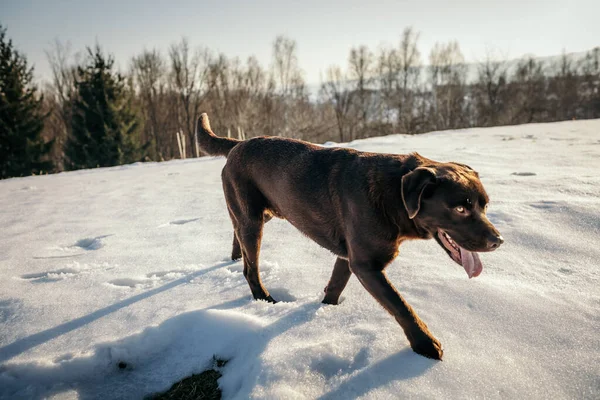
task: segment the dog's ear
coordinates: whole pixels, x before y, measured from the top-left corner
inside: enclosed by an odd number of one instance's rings
[[[408,213],[409,218],[412,219],[418,214],[421,203],[421,197],[424,190],[427,185],[435,182],[436,178],[436,174],[434,168],[420,167],[403,176],[401,188],[402,198],[405,207]]]
[[[454,162],[452,163],[459,166],[460,166],[470,171],[476,175],[479,179],[479,173],[476,171],[471,167],[465,164]]]

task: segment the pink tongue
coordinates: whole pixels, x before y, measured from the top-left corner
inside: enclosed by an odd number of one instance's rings
[[[480,275],[483,269],[483,266],[477,253],[470,252],[461,247],[460,249],[461,255],[462,265],[470,278],[476,277]]]

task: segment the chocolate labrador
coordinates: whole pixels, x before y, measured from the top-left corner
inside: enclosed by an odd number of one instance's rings
[[[431,334],[426,325],[387,279],[385,268],[398,254],[400,245],[406,240],[434,238],[451,258],[464,268],[470,279],[482,273],[482,264],[477,253],[495,250],[504,242],[502,237],[485,215],[489,198],[476,172],[464,164],[436,162],[414,153],[406,155],[368,153],[345,148],[327,148],[302,141],[278,137],[258,137],[243,141],[217,136],[212,132],[207,114],[202,114],[197,123],[197,139],[202,149],[210,155],[226,155],[227,161],[222,171],[223,188],[234,231],[232,259],[243,258],[244,274],[254,298],[275,302],[261,281],[259,270],[259,256],[263,225],[274,216],[286,219],[304,234],[337,256],[331,277],[325,289],[324,303],[336,305],[352,273],[372,296],[393,316],[403,329],[415,353],[434,359],[441,359],[443,354],[441,343]]]

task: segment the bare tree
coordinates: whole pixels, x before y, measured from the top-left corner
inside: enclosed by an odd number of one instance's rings
[[[146,122],[144,126],[144,141],[150,145],[151,152],[150,157],[155,160],[163,160],[165,156],[165,152],[169,151],[168,146],[163,146],[171,141],[171,132],[168,132],[165,112],[166,88],[167,84],[166,79],[166,63],[158,50],[146,50],[132,59],[132,74],[139,98],[141,101],[142,109]]]
[[[584,118],[600,118],[600,47],[597,47],[587,52],[584,58],[580,63],[580,70],[581,82],[580,89],[582,97],[583,107],[582,105],[581,116]]]
[[[261,127],[259,128],[262,134],[276,136],[279,132],[277,125],[277,121],[281,119],[276,115],[276,111],[280,108],[278,105],[280,100],[276,94],[276,88],[277,86],[274,75],[272,70],[266,72],[266,81],[265,90],[262,94],[261,99],[258,104],[259,104]]]
[[[285,96],[291,95],[298,89],[296,85],[303,84],[302,74],[298,64],[297,51],[297,42],[294,40],[281,35],[276,37],[273,46],[273,62],[274,72],[279,89],[280,95]]]
[[[229,94],[231,81],[230,74],[231,65],[229,59],[222,53],[210,61],[207,74],[207,91],[206,98],[211,112],[214,116],[216,129],[232,129],[232,125],[225,125],[223,121],[231,121],[231,113],[229,112],[230,102]]]
[[[556,121],[572,119],[577,118],[577,110],[580,105],[579,90],[579,78],[575,64],[572,58],[564,51],[559,59],[552,63],[550,67],[551,73],[548,79],[548,110],[550,119]]]
[[[337,124],[337,128],[340,142],[349,141],[353,139],[354,126],[355,122],[352,116],[352,91],[350,87],[346,76],[338,66],[332,66],[327,69],[325,81],[321,85],[321,95],[325,101],[330,103],[333,107]]]
[[[49,115],[44,128],[43,136],[49,140],[54,140],[53,148],[50,155],[55,166],[60,170],[64,170],[64,157],[63,148],[70,131],[70,125],[72,118],[72,108],[71,103],[75,94],[75,79],[77,66],[79,62],[79,54],[74,54],[69,43],[64,44],[57,40],[55,40],[51,49],[45,51],[52,75],[51,83],[47,86],[45,91],[44,106]]]
[[[476,114],[476,124],[479,126],[495,126],[499,124],[507,123],[505,112],[505,103],[509,101],[507,97],[508,89],[508,64],[488,51],[485,59],[478,64],[478,78],[474,88],[474,106]]]
[[[360,136],[364,136],[367,132],[368,119],[371,109],[371,92],[370,88],[371,84],[371,75],[373,60],[373,55],[365,45],[360,47],[351,49],[349,57],[349,78],[353,81],[355,94],[354,99],[357,117],[357,124],[356,128],[357,132]]]
[[[415,111],[417,98],[419,94],[421,64],[420,53],[417,47],[420,34],[409,27],[404,30],[402,36],[399,48],[396,54],[396,61],[399,74],[397,86],[397,91],[398,123],[402,132],[411,134],[416,133],[421,129],[418,126],[418,115]]]
[[[194,131],[196,120],[200,114],[200,108],[205,92],[205,85],[210,63],[211,63],[211,56],[208,50],[199,48],[195,51],[191,50],[187,39],[183,38],[180,43],[172,45],[169,52],[171,67],[171,85],[172,89],[176,94],[178,102],[177,113],[179,123],[187,138],[188,143],[194,143]]]
[[[547,116],[547,107],[548,95],[546,87],[546,79],[543,62],[537,60],[531,56],[518,62],[515,73],[513,75],[511,84],[513,87],[513,103],[515,106],[512,115],[511,123],[527,123],[544,121]]]
[[[297,44],[295,40],[280,35],[275,40],[273,44],[273,58],[272,71],[273,81],[276,83],[277,91],[279,98],[274,101],[271,115],[266,117],[272,121],[273,134],[288,136],[294,136],[293,121],[297,120],[299,116],[294,113],[296,101],[302,102],[307,95],[303,75],[298,63],[297,50]]]
[[[394,49],[381,48],[378,57],[377,64],[378,88],[381,99],[379,103],[378,116],[382,124],[382,128],[387,126],[392,127],[394,120],[397,120],[395,110],[395,101],[397,74],[396,64],[395,59],[396,57]],[[385,130],[386,134],[392,133],[393,129]]]
[[[230,98],[228,102],[231,106],[232,111],[232,115],[238,128],[243,129],[245,133],[255,131],[260,129],[261,116],[259,115],[259,106],[262,94],[266,91],[267,79],[266,73],[256,58],[252,56],[247,59],[245,66],[235,59],[231,66],[232,82],[229,89],[228,97]]]
[[[465,99],[466,93],[466,68],[464,58],[457,42],[453,41],[446,44],[436,43],[431,51],[429,58],[430,62],[430,84],[432,96],[432,111],[431,120],[433,129],[444,129],[459,128],[470,126],[470,122],[467,117],[468,113],[465,112],[466,103]]]
[[[420,86],[421,57],[418,47],[419,34],[410,27],[403,31],[398,48],[382,49],[379,56],[377,68],[379,77],[379,86],[385,105],[382,115],[383,120],[393,120],[397,126],[399,132],[411,134],[420,132],[420,115],[417,101],[422,95]]]

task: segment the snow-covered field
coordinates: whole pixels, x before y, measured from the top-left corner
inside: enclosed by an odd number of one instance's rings
[[[335,258],[279,219],[266,224],[262,250],[262,277],[278,304],[252,301],[240,262],[229,262],[232,231],[220,184],[223,157],[155,163],[0,181],[0,398],[141,398],[147,394],[168,389],[177,380],[210,367],[213,355],[229,360],[219,382],[225,398],[293,399],[500,398],[600,398],[600,120],[431,133],[415,137],[392,136],[352,142],[348,146],[361,150],[396,153],[415,151],[433,159],[467,163],[479,171],[491,199],[489,215],[507,241],[498,251],[482,255],[484,270],[480,277],[470,280],[433,240],[408,242],[388,270],[390,278],[445,347],[443,363],[414,355],[396,321],[352,278],[338,307],[320,304]]]

